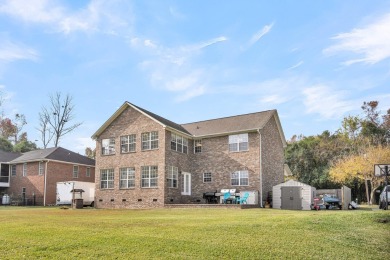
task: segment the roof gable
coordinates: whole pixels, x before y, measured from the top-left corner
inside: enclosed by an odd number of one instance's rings
[[[131,107],[147,117],[158,123],[165,128],[170,128],[185,134],[187,135],[191,135],[187,130],[180,125],[162,117],[155,114],[149,111],[139,107],[127,101],[101,126],[92,136],[93,139],[97,139],[112,122],[117,118],[129,107]]]
[[[21,156],[22,154],[20,153],[8,152],[0,150],[0,163],[4,163],[9,162]]]
[[[86,165],[95,166],[95,160],[71,151],[61,147],[52,147],[54,148],[49,148],[36,150],[24,153],[19,157],[11,161],[13,163],[21,163],[35,161],[46,160],[50,160],[59,161],[78,164],[82,164]]]

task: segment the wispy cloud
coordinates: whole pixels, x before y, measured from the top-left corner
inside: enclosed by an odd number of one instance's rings
[[[304,96],[304,104],[306,108],[306,113],[313,113],[321,115],[321,119],[330,119],[341,118],[346,112],[351,111],[359,107],[359,104],[354,104],[357,103],[353,101],[349,101],[345,99],[345,92],[340,91],[336,91],[325,85],[314,85],[314,86],[306,88],[301,92]]]
[[[254,34],[252,36],[248,43],[246,43],[242,48],[241,46],[241,50],[246,50],[250,48],[250,47],[256,43],[265,35],[269,33],[274,25],[274,23],[272,23],[267,25],[266,25]]]
[[[301,61],[296,64],[288,68],[287,70],[291,70],[295,69],[304,64],[304,63],[305,62]]]
[[[339,34],[332,38],[337,41],[337,43],[325,49],[323,53],[332,54],[342,52],[351,52],[359,55],[360,57],[347,60],[342,64],[349,65],[357,63],[361,63],[374,64],[386,59],[390,58],[390,13],[379,18],[375,21],[362,28],[356,28],[348,32]]]
[[[128,20],[123,19],[124,15],[119,15],[119,12],[124,12],[123,8],[128,12],[127,17],[131,17],[131,13],[130,9],[123,6],[128,7],[128,5],[123,5],[121,10],[114,5],[119,1],[107,2],[100,0],[94,0],[90,2],[86,8],[73,12],[69,11],[66,7],[61,5],[57,1],[43,0],[31,0],[27,1],[21,0],[5,0],[0,6],[0,12],[29,23],[45,24],[55,31],[67,34],[77,31],[92,32],[96,32],[97,31],[109,34],[115,34],[115,29],[123,26],[128,27]]]
[[[0,45],[0,63],[7,63],[12,62],[18,60],[36,60],[38,57],[38,52],[33,49],[20,44],[16,44],[5,39],[2,39]]]
[[[140,63],[140,67],[148,74],[152,85],[157,88],[163,89],[176,94],[175,99],[179,103],[204,94],[207,92],[208,84],[212,72],[199,67],[194,61],[198,55],[202,54],[203,50],[209,46],[228,40],[223,35],[206,41],[194,44],[180,46],[173,48],[162,46],[155,42],[149,39],[134,38],[130,40],[131,47],[147,53],[150,58]]]

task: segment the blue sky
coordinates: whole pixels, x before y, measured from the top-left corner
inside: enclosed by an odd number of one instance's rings
[[[287,140],[294,134],[312,135],[319,134],[326,130],[337,131],[344,116],[361,114],[362,101],[378,100],[384,113],[390,106],[390,1],[215,1],[138,1],[120,0],[104,1],[16,0],[8,1],[0,0],[0,88],[4,101],[2,107],[5,116],[24,113],[28,122],[24,129],[30,140],[39,140],[38,115],[42,106],[48,104],[50,93],[59,92],[72,95],[75,106],[76,121],[82,121],[83,125],[62,140],[60,146],[82,153],[86,146],[94,147],[91,135],[108,119],[123,102],[128,101],[178,123],[185,123],[277,108]]]

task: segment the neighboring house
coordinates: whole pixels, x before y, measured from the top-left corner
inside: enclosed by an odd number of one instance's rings
[[[56,183],[63,181],[77,181],[94,182],[95,178],[95,161],[87,157],[60,147],[49,148],[27,152],[9,162],[10,166],[10,184],[7,192],[11,197],[11,199],[19,198],[19,204],[52,205],[56,203]]]
[[[0,150],[0,194],[1,196],[5,194],[8,187],[10,187],[10,174],[11,170],[9,161],[10,162],[23,154],[20,153],[6,152]],[[1,202],[1,198],[0,196],[0,200]]]
[[[162,207],[168,204],[175,204],[203,202],[203,193],[229,188],[239,191],[257,191],[259,195],[259,205],[263,205],[272,190],[273,186],[282,182],[284,178],[284,149],[286,142],[277,112],[273,110],[198,122],[180,125],[168,120],[128,102],[125,102],[97,131],[92,137],[96,142],[96,196],[95,206],[99,208],[139,208]]]

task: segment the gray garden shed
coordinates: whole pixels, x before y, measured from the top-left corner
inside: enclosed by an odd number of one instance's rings
[[[279,209],[302,210],[311,210],[310,206],[313,202],[316,194],[316,188],[306,184],[292,180],[277,185],[273,187],[272,194],[273,199],[272,203],[273,208]]]

